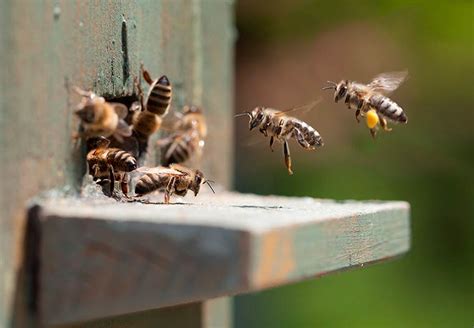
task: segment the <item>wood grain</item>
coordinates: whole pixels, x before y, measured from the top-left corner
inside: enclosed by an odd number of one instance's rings
[[[252,291],[319,276],[327,273],[380,261],[402,254],[410,248],[409,205],[404,202],[338,202],[305,198],[266,197],[222,192],[217,195],[201,194],[198,198],[182,199],[173,205],[154,204],[162,197],[149,199],[153,204],[131,203],[119,203],[109,200],[87,199],[45,199],[37,202],[35,219],[38,223],[39,243],[37,247],[39,268],[37,277],[38,313],[43,323],[66,323],[153,309]]]
[[[40,192],[51,188],[60,187],[69,190],[78,189],[85,168],[83,151],[72,144],[71,136],[78,126],[78,120],[72,116],[72,108],[80,98],[71,90],[74,85],[111,97],[125,96],[133,93],[133,78],[138,75],[140,62],[144,63],[154,77],[165,73],[174,85],[173,108],[180,109],[186,102],[204,106],[212,127],[209,137],[220,141],[209,143],[203,165],[205,173],[213,179],[229,186],[231,178],[230,157],[222,161],[222,154],[232,152],[231,106],[232,84],[232,1],[149,0],[139,1],[85,1],[81,0],[37,1],[0,0],[0,181],[0,327],[9,326],[13,311],[20,313],[16,320],[18,327],[25,316],[17,307],[29,302],[28,295],[21,295],[17,272],[22,269],[22,242],[24,234],[26,201]],[[150,146],[150,164],[159,156]],[[214,164],[219,159],[219,168]]]

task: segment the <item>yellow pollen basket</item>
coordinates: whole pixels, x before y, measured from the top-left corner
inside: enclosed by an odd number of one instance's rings
[[[379,123],[379,119],[377,114],[375,110],[371,109],[373,110],[369,110],[366,114],[366,123],[368,127],[368,128],[372,129],[373,128]]]

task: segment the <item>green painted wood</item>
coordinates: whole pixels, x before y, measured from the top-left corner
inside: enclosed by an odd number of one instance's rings
[[[166,0],[114,1],[50,0],[46,1],[0,0],[0,180],[0,316],[0,326],[6,326],[16,305],[28,303],[28,297],[19,292],[17,271],[21,271],[23,249],[22,245],[25,223],[25,201],[41,191],[55,187],[63,187],[68,190],[77,190],[84,170],[83,152],[73,146],[70,138],[79,121],[71,115],[72,108],[79,99],[70,89],[74,84],[107,96],[130,95],[133,91],[132,79],[138,74],[139,65],[142,60],[153,75],[167,74],[175,86],[173,106],[179,109],[185,102],[203,103],[212,125],[209,138],[219,138],[219,143],[210,143],[203,165],[205,172],[215,180],[228,186],[230,181],[230,158],[222,161],[220,155],[232,149],[231,111],[232,37],[229,31],[232,20],[232,1]],[[206,17],[213,17],[213,27],[217,32],[206,34],[211,25]],[[150,163],[158,157],[152,147],[150,154]],[[225,118],[227,123],[219,124]]]
[[[409,205],[404,202],[337,202],[317,199],[246,195],[222,192],[215,195],[203,191],[197,198],[189,197],[174,205],[161,205],[162,196],[150,197],[152,204],[132,203],[118,203],[110,199],[90,198],[49,198],[38,200],[31,220],[38,223],[36,233],[41,239],[34,247],[39,263],[37,298],[38,314],[42,322],[55,324],[86,320],[199,301],[272,287],[388,259],[406,252],[410,244]]]

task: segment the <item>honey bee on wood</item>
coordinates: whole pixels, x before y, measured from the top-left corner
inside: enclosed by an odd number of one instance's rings
[[[408,75],[406,71],[400,72],[383,73],[377,76],[368,84],[364,84],[347,80],[343,80],[338,83],[327,81],[330,85],[322,89],[335,89],[334,97],[335,103],[343,98],[349,109],[354,109],[357,122],[359,122],[359,116],[364,115],[373,109],[377,112],[378,119],[374,119],[370,121],[375,123],[372,128],[368,119],[367,124],[373,137],[375,137],[378,123],[386,131],[391,131],[391,128],[388,127],[387,120],[397,123],[407,123],[408,119],[402,108],[387,96],[401,85]]]
[[[147,150],[148,142],[149,137],[161,128],[162,119],[168,112],[172,98],[172,87],[170,82],[165,75],[161,76],[159,79],[153,80],[148,73],[141,64],[141,74],[150,86],[147,96],[145,97],[140,85],[138,79],[135,79],[135,84],[138,91],[138,95],[139,101],[132,104],[131,109],[133,116],[132,122],[133,128],[133,134],[138,141],[139,151],[139,156]]]
[[[249,131],[258,127],[260,132],[266,137],[270,135],[270,145],[271,151],[275,139],[283,144],[285,164],[289,174],[293,175],[290,151],[288,142],[292,137],[297,141],[299,145],[308,150],[313,150],[317,147],[323,146],[323,141],[319,133],[315,129],[305,122],[296,118],[286,115],[290,112],[304,108],[312,108],[319,101],[315,101],[307,105],[293,108],[283,111],[262,107],[256,107],[253,111],[237,114],[236,117],[245,116],[249,116]]]
[[[77,107],[74,113],[81,119],[81,131],[74,135],[75,138],[86,137],[96,137],[101,136],[110,137],[112,136],[119,141],[123,141],[123,138],[131,135],[132,131],[129,125],[124,120],[128,113],[127,107],[124,104],[108,102],[103,98],[90,91],[85,91],[75,86],[75,91],[82,96],[82,100]]]
[[[102,136],[88,139],[88,149],[90,149],[86,157],[89,169],[89,174],[92,175],[94,180],[100,184],[106,182],[110,182],[110,194],[113,195],[115,180],[120,181],[122,191],[125,196],[128,197],[128,172],[134,171],[137,167],[137,162],[134,156],[123,150],[116,148],[109,148],[110,140]]]
[[[153,80],[148,72],[141,64],[141,73],[146,82],[150,85],[148,92],[146,97],[143,96],[143,92],[139,83],[137,86],[139,94],[141,110],[145,110],[155,114],[161,117],[165,116],[168,112],[171,103],[172,97],[172,87],[170,82],[168,78],[164,75],[157,79]]]
[[[137,169],[140,172],[146,173],[140,177],[135,186],[135,194],[139,197],[155,191],[164,191],[164,203],[169,204],[171,195],[175,194],[179,196],[185,196],[190,189],[196,197],[199,192],[202,184],[207,184],[214,193],[211,183],[211,181],[204,178],[204,175],[201,171],[188,168],[178,164],[173,164],[168,167],[144,168]]]
[[[148,141],[151,135],[158,131],[161,126],[162,122],[162,118],[157,115],[152,113],[145,110],[137,112],[134,116],[132,121],[133,127],[133,136],[135,137],[138,147],[138,157],[141,158],[142,154],[146,153],[148,146]]]
[[[164,138],[160,139],[157,143],[161,150],[161,163],[166,166],[167,166],[173,163],[182,163],[186,161],[195,154],[200,158],[202,154],[202,149],[205,143],[204,139],[207,135],[207,127],[206,120],[201,108],[194,106],[184,106],[182,113],[179,113],[179,118],[172,127],[174,133]]]

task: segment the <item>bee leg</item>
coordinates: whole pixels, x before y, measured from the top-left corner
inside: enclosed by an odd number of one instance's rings
[[[297,141],[300,145],[301,146],[306,149],[309,148],[310,148],[310,144],[305,140],[304,136],[301,132],[301,131],[295,128],[295,137]]]
[[[273,147],[274,137],[275,136],[271,136],[270,139],[270,148],[272,152],[274,151],[272,145]]]
[[[129,198],[128,193],[129,192],[128,185],[128,178],[129,180],[128,174],[124,174],[121,179],[121,188],[122,192],[126,198]]]
[[[100,171],[100,166],[97,164],[93,164],[91,170],[92,173],[93,171],[93,177],[97,177],[99,175]]]
[[[379,121],[381,126],[384,130],[385,131],[392,131],[392,128],[389,128],[387,122],[387,120],[379,114],[378,113]]]
[[[140,68],[142,75],[146,82],[150,85],[153,83],[153,79],[151,77],[149,73],[144,67],[143,63],[141,63]]]
[[[137,89],[138,96],[142,112],[144,109],[145,111],[144,102],[144,94],[140,84],[137,78],[135,78],[135,85]]]
[[[267,133],[266,129],[262,128],[259,129],[262,134],[266,137],[268,136]]]
[[[170,202],[170,195],[167,190],[166,192],[165,190],[164,198],[164,202],[165,204],[169,204]]]
[[[110,193],[110,196],[113,196],[115,184],[115,179],[114,170],[112,166],[110,164],[108,168],[109,170],[109,175],[110,185],[109,189]]]
[[[172,189],[174,185],[176,179],[174,177],[170,179],[165,190],[164,201],[165,204],[169,204],[170,200],[171,192],[172,194]]]
[[[290,152],[288,143],[286,140],[284,143],[284,150],[285,164],[287,168],[289,175],[293,175],[292,166]]]
[[[355,113],[355,117],[357,122],[360,123],[359,117],[361,112],[360,108],[359,110],[358,108]]]
[[[377,132],[376,128],[371,128],[370,131],[372,138],[375,139],[376,137],[376,132]]]

